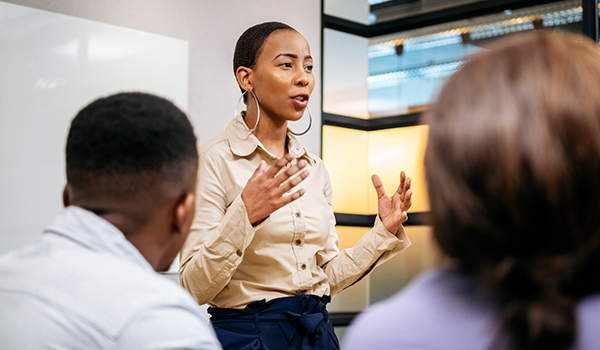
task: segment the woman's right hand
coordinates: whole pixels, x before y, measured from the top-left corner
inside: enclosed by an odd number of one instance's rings
[[[254,225],[265,219],[273,212],[299,198],[305,193],[305,189],[300,189],[293,192],[289,192],[309,176],[309,170],[303,170],[307,165],[306,160],[300,160],[294,165],[283,171],[279,171],[292,162],[295,158],[293,153],[289,153],[277,161],[274,165],[267,169],[265,161],[262,161],[248,181],[241,194],[241,198],[244,203],[250,223]],[[292,177],[298,173],[298,176]]]

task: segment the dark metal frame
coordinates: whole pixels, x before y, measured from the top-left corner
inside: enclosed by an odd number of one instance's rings
[[[373,227],[376,218],[376,214],[370,215],[353,214],[341,213],[334,213],[337,225],[343,226],[364,227]],[[408,216],[408,220],[402,225],[406,226],[429,225],[429,217],[428,219],[429,212],[411,212]]]
[[[582,0],[583,18],[583,34],[589,37],[597,43],[599,39],[599,19],[598,0]]]
[[[325,125],[335,126],[364,131],[372,131],[403,127],[413,126],[422,124],[421,121],[421,113],[414,113],[396,116],[368,119],[362,119],[335,114],[322,112],[322,119]]]
[[[351,322],[358,314],[358,312],[330,312],[329,315],[329,319],[334,327],[343,327],[348,326]]]
[[[510,10],[557,2],[557,0],[488,0],[430,12],[372,25],[367,25],[328,15],[324,13],[324,0],[321,0],[321,62],[323,62],[324,48],[323,40],[325,28],[339,31],[367,38],[449,22]],[[359,130],[370,131],[417,125],[420,124],[420,113],[416,113],[371,119],[362,119],[328,113],[324,113],[321,105],[322,116],[322,125],[336,126]],[[598,0],[582,0],[583,16],[583,34],[589,37],[597,43],[599,40],[599,19]],[[371,227],[375,220],[376,215],[363,215],[340,213],[334,213],[338,225],[347,226]],[[348,326],[358,312],[332,312],[329,317],[334,326]],[[429,223],[427,211],[417,213],[410,213],[409,220],[405,225],[421,225]],[[321,68],[321,104],[323,104],[323,72],[325,67]]]
[[[469,4],[465,4],[450,8],[433,11],[421,14],[371,25],[367,25],[332,16],[325,14],[322,15],[322,26],[331,29],[368,38],[444,23],[485,15],[501,12],[508,9],[513,10],[549,3],[556,2],[556,0],[488,0]]]

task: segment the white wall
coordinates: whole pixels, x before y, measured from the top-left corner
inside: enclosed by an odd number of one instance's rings
[[[320,154],[320,67],[320,0],[293,1],[288,0],[78,0],[5,0],[7,2],[143,31],[185,40],[189,42],[189,85],[188,106],[182,106],[188,113],[201,143],[217,135],[233,117],[239,93],[232,71],[232,56],[235,43],[240,34],[248,27],[257,23],[274,20],[288,23],[306,37],[311,46],[312,56],[316,58],[314,74],[317,78],[317,85],[311,98],[310,106],[313,113],[313,126],[310,132],[299,139],[310,152]],[[34,203],[39,200],[35,193],[28,193],[28,182],[36,181],[36,176],[43,177],[45,173],[33,174],[23,174],[22,181],[13,185],[23,189],[19,198],[0,198],[7,205],[25,200]],[[19,215],[34,217],[48,214],[52,207],[61,201],[59,195],[50,206],[38,205],[23,210]],[[15,248],[14,243],[8,244],[0,241],[0,253]],[[295,130],[303,130],[306,124],[301,121],[298,127],[290,126]],[[38,233],[43,227],[31,227]],[[18,238],[18,244],[25,244],[25,240]],[[0,171],[4,171],[4,165],[0,163]],[[3,237],[11,234],[4,232]],[[61,193],[59,187],[55,193]]]
[[[323,40],[324,53],[323,58],[323,66],[325,70],[323,76],[323,111],[330,113],[366,119],[370,118],[369,109],[369,94],[367,80],[369,73],[368,50],[368,39],[354,35],[330,29],[325,29]]]
[[[63,208],[59,200],[65,180],[64,146],[70,120],[82,106],[99,97],[118,91],[146,91],[168,98],[180,106],[188,106],[188,68],[189,46],[187,41],[14,4],[0,2],[0,106],[0,251],[6,251],[18,247],[39,236],[39,231]]]
[[[368,0],[324,0],[324,11],[326,14],[365,24],[369,24],[369,18],[370,6]]]
[[[324,82],[323,110],[330,113],[369,119],[367,78],[369,74],[368,49],[368,39],[326,28],[324,35],[324,61],[325,73],[323,78]],[[369,5],[367,0],[324,0],[324,13],[368,25]]]
[[[144,31],[186,40],[190,42],[189,85],[189,115],[195,126],[200,142],[204,142],[216,135],[217,131],[223,129],[233,116],[239,93],[233,74],[232,61],[234,46],[237,39],[246,28],[261,22],[274,20],[285,22],[293,27],[306,37],[310,45],[313,57],[320,59],[320,0],[145,0],[3,0],[9,2]],[[312,152],[320,154],[320,82],[318,81],[310,102],[314,120],[311,132],[301,138],[302,143]],[[320,62],[316,62],[314,75],[320,78]]]

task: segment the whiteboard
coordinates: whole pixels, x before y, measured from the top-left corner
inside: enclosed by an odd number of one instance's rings
[[[64,154],[65,143],[70,121],[82,107],[96,98],[121,91],[146,91],[168,98],[186,112],[188,104],[188,67],[189,45],[187,41],[17,5],[0,2],[0,254],[22,246],[39,237],[43,229],[62,208],[61,193],[66,180]]]

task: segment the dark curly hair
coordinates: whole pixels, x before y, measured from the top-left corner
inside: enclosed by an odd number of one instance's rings
[[[258,57],[259,57],[265,41],[272,33],[278,30],[290,30],[297,31],[289,25],[279,22],[265,22],[253,26],[247,29],[238,39],[235,48],[233,60],[233,71],[235,75],[239,67],[246,67],[250,68],[254,66]],[[247,95],[244,95],[244,102],[247,102]],[[240,87],[241,92],[243,93],[246,91]]]
[[[197,168],[198,156],[193,128],[184,112],[166,99],[146,93],[132,92],[117,94],[95,100],[80,111],[72,121],[66,142],[66,169],[67,181],[77,199],[85,199],[91,196],[103,195],[114,196],[134,196],[140,192],[159,187],[163,191],[179,188],[195,180]]]

